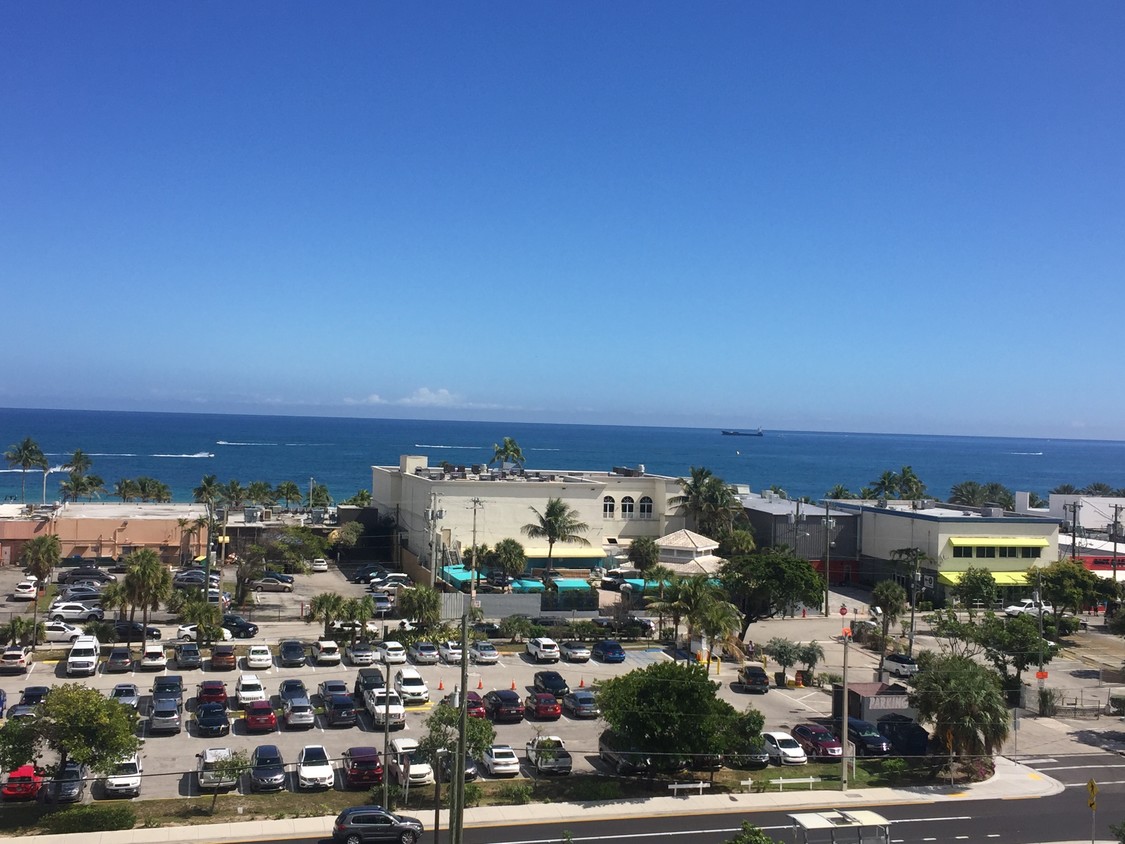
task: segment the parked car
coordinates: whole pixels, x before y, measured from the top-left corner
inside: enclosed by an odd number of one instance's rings
[[[624,663],[626,656],[625,651],[618,642],[611,640],[602,640],[595,643],[591,649],[591,655],[593,659],[606,663]]]
[[[434,783],[434,773],[431,765],[420,756],[418,749],[418,741],[408,737],[400,737],[392,740],[390,744],[389,763],[390,774],[399,785],[406,785],[408,780],[411,788]]]
[[[148,734],[167,733],[180,734],[182,727],[181,719],[182,705],[174,698],[153,698],[150,705],[148,724]]]
[[[78,638],[71,647],[66,664],[66,673],[68,677],[78,675],[95,676],[100,660],[101,645],[97,637],[85,635]]]
[[[107,673],[114,673],[127,672],[132,670],[134,666],[134,660],[132,652],[128,646],[116,646],[111,649],[102,669]]]
[[[0,672],[9,673],[27,673],[34,661],[34,654],[31,646],[17,645],[10,645],[0,655]]]
[[[366,641],[360,641],[351,643],[345,647],[345,655],[350,664],[354,666],[368,666],[373,664],[376,660],[376,650],[372,644]]]
[[[439,649],[432,642],[426,641],[416,641],[410,645],[407,651],[407,655],[410,661],[417,665],[432,664],[437,664],[440,659]]]
[[[832,732],[822,725],[813,723],[800,723],[791,732],[792,736],[801,746],[808,758],[818,761],[840,761],[843,752],[841,743]]]
[[[302,789],[327,789],[333,786],[335,778],[329,755],[324,747],[319,745],[310,745],[304,747],[298,754],[296,766],[297,776],[297,788]]]
[[[770,682],[765,670],[759,665],[750,664],[743,667],[739,670],[735,684],[735,690],[759,694],[768,694]]]
[[[387,569],[383,566],[379,564],[364,564],[353,573],[351,579],[353,583],[362,584],[368,584],[372,580],[373,576],[384,577],[387,573]]]
[[[561,698],[570,692],[570,688],[564,678],[556,671],[541,671],[535,673],[533,680],[533,687],[538,692],[549,693],[557,698]]]
[[[230,731],[230,721],[225,704],[213,702],[205,702],[197,705],[195,715],[197,734],[202,737],[217,737],[228,735]]]
[[[100,621],[105,617],[102,608],[84,603],[71,602],[52,603],[48,611],[49,619],[55,621],[76,621],[85,622]]]
[[[377,647],[380,661],[386,664],[400,664],[406,662],[406,652],[401,643],[394,641],[383,641]]]
[[[329,640],[318,640],[313,645],[313,650],[312,650],[314,661],[317,665],[339,665],[342,659],[342,653],[336,641]]]
[[[307,652],[305,646],[302,642],[294,640],[282,640],[279,645],[279,661],[282,667],[300,666],[305,664],[307,660]]]
[[[48,621],[43,624],[46,633],[44,641],[49,642],[68,642],[73,643],[78,637],[82,635],[82,630],[78,627],[62,621]]]
[[[498,624],[491,622],[477,622],[472,625],[473,632],[490,639],[495,638],[499,638],[502,634]]]
[[[299,698],[309,698],[310,696],[306,687],[302,680],[295,678],[290,678],[282,681],[279,685],[279,698],[283,705],[288,700]]]
[[[371,594],[373,605],[372,615],[376,618],[384,618],[392,612],[393,608],[393,601],[391,596],[385,592],[380,590],[373,590]]]
[[[343,783],[346,788],[368,788],[373,785],[382,783],[384,771],[377,748],[369,746],[357,746],[346,749],[341,756],[342,763],[341,768]]]
[[[536,663],[547,662],[558,662],[560,658],[560,653],[558,645],[554,640],[547,637],[536,637],[531,639],[527,642],[525,647],[527,655]]]
[[[221,763],[234,755],[230,747],[208,748],[197,754],[197,784],[201,790],[231,789],[237,785],[237,778],[230,773],[223,770]]]
[[[8,721],[22,717],[27,717],[34,714],[38,707],[50,692],[50,687],[37,685],[25,687],[22,691],[18,702],[8,710],[7,715]]]
[[[32,800],[36,799],[43,785],[42,777],[33,765],[25,764],[14,769],[9,773],[8,778],[0,790],[0,797],[5,800]]]
[[[252,638],[258,634],[259,630],[258,625],[248,621],[238,615],[232,614],[224,614],[222,621],[221,626],[230,631],[235,638]]]
[[[566,694],[562,700],[562,709],[575,718],[596,718],[600,716],[600,708],[597,704],[595,695],[591,691],[584,689],[578,689]]]
[[[293,591],[293,587],[292,583],[283,581],[274,576],[267,575],[250,582],[250,588],[256,592],[281,592],[288,593]]]
[[[142,783],[143,766],[140,756],[136,754],[132,754],[117,762],[110,774],[106,776],[103,782],[104,793],[108,797],[139,797]]]
[[[104,585],[117,580],[115,576],[97,567],[81,566],[76,568],[63,570],[56,575],[56,581],[59,585],[74,583],[84,580],[96,581]]]
[[[429,693],[428,686],[417,670],[410,668],[403,668],[396,672],[394,680],[394,687],[405,705],[417,705],[429,703]]]
[[[245,658],[245,664],[248,669],[255,670],[267,670],[273,668],[273,653],[267,645],[251,645]]]
[[[378,729],[382,729],[385,725],[389,728],[397,729],[405,727],[405,709],[399,695],[392,689],[380,688],[371,690],[365,693],[364,698],[365,707],[370,715],[374,725]]]
[[[236,684],[235,693],[239,706],[244,707],[247,702],[268,699],[263,685],[257,675],[244,673],[239,676]]]
[[[161,671],[167,669],[167,655],[163,646],[158,642],[151,642],[145,644],[143,649],[139,667],[143,670]]]
[[[151,625],[146,626],[140,622],[118,619],[113,622],[115,636],[118,641],[133,642],[139,642],[143,639],[157,641],[163,639],[163,633],[158,627]]]
[[[478,640],[471,643],[469,647],[469,654],[471,662],[481,665],[496,664],[499,660],[499,652],[492,643],[487,640]]]
[[[212,646],[210,664],[211,670],[235,670],[237,667],[237,658],[235,647],[230,644],[216,644]]]
[[[174,655],[174,659],[177,669],[183,670],[196,669],[201,669],[202,665],[202,656],[198,645],[193,642],[182,642],[175,645]]]
[[[184,696],[184,689],[183,678],[179,675],[164,675],[154,678],[150,693],[154,699],[172,699],[182,707]]]
[[[249,772],[250,786],[252,792],[264,792],[284,790],[286,782],[286,774],[284,758],[279,748],[272,744],[256,746],[250,756],[250,768]]]
[[[808,759],[804,750],[801,746],[790,734],[780,731],[766,731],[761,734],[772,763],[780,765],[802,765],[807,763]]]
[[[474,691],[468,691],[466,704],[468,717],[484,718],[488,716],[480,695]],[[460,701],[458,693],[450,693],[440,700],[440,705],[452,707],[460,707]]]
[[[376,667],[370,668],[362,668],[358,670],[353,690],[353,696],[358,702],[362,702],[367,691],[385,688],[386,684],[382,670]]]
[[[929,748],[930,734],[921,726],[909,717],[895,713],[890,713],[880,718],[876,725],[878,731],[889,740],[895,753],[908,757],[918,757],[925,756]]]
[[[331,727],[352,727],[357,725],[358,721],[354,699],[347,693],[332,695],[324,699],[324,712],[326,724]]]
[[[916,675],[919,669],[916,661],[912,658],[903,654],[890,654],[885,657],[885,670],[893,676],[905,679],[909,679]]]
[[[463,654],[460,643],[451,640],[447,640],[442,642],[439,648],[439,654],[442,661],[447,664],[460,664],[463,658]]]
[[[1043,614],[1050,614],[1054,613],[1054,608],[1052,604],[1040,601],[1030,598],[1026,598],[1005,608],[1005,614],[1010,617],[1014,617],[1025,614],[1037,616]]]
[[[849,717],[847,733],[848,739],[855,745],[857,755],[864,756],[885,756],[890,754],[892,750],[891,743],[880,733],[875,725],[862,719]],[[837,733],[839,736],[839,722],[837,722]]]
[[[566,641],[559,644],[561,660],[568,662],[588,662],[591,657],[591,653],[590,649],[586,644],[576,641]]]
[[[324,558],[314,558],[310,563],[310,572],[319,573],[327,572],[329,569],[328,561]]]
[[[274,578],[280,582],[292,585],[295,583],[295,577],[291,574],[278,571],[274,569],[267,569],[262,572],[262,577]]]
[[[333,825],[332,836],[334,841],[350,844],[367,844],[373,842],[393,841],[403,844],[416,844],[422,837],[424,830],[422,822],[416,818],[392,813],[379,806],[367,805],[350,807],[342,811],[337,817]]]
[[[40,589],[37,579],[33,578],[19,582],[14,588],[12,595],[13,600],[28,601],[34,601],[38,596]]]
[[[109,698],[135,711],[139,708],[140,698],[140,692],[138,686],[132,683],[121,683],[114,686],[109,695]]]
[[[526,717],[541,720],[556,720],[561,717],[561,706],[558,700],[553,694],[541,692],[535,692],[528,695],[524,701],[524,705]]]
[[[618,735],[609,730],[604,730],[599,737],[599,759],[608,767],[611,772],[620,776],[638,774],[647,771],[649,767],[648,759],[642,754],[630,749]]]
[[[315,712],[308,697],[293,697],[284,701],[283,708],[283,718],[288,729],[311,729],[316,724]]]
[[[518,776],[520,769],[519,759],[514,750],[509,745],[495,744],[486,749],[482,758],[482,762],[489,775],[494,777],[503,776]]]
[[[378,638],[381,632],[381,625],[374,621],[363,621],[344,619],[336,619],[328,626],[331,633],[340,637],[350,639],[356,636],[368,636],[374,638]]]
[[[197,685],[196,696],[197,704],[208,703],[219,703],[225,707],[228,705],[229,699],[226,683],[221,680],[208,679],[203,681]]]
[[[318,683],[317,692],[322,702],[325,702],[331,697],[338,694],[348,694],[348,689],[346,681],[339,679],[329,679]]]
[[[84,797],[87,785],[88,772],[85,766],[71,760],[51,779],[47,786],[47,801],[58,803],[69,803],[80,802]]]
[[[191,623],[178,626],[176,637],[179,640],[184,641],[199,642],[199,633],[197,624]],[[215,635],[211,636],[206,635],[206,631],[202,641],[207,642],[213,638],[222,641],[230,641],[233,637],[231,631],[222,627],[220,627],[211,632]]]
[[[524,717],[524,708],[523,703],[516,691],[503,689],[490,691],[484,695],[483,701],[488,717],[497,723],[505,721],[512,722],[521,722]]]
[[[278,721],[272,705],[268,700],[248,702],[243,709],[246,732],[271,732],[278,729]]]

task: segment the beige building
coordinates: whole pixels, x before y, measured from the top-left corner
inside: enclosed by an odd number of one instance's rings
[[[473,544],[474,529],[477,545],[491,546],[508,537],[522,542],[531,561],[547,557],[546,540],[530,540],[521,532],[524,525],[537,521],[532,508],[542,512],[550,498],[562,498],[589,527],[584,536],[590,545],[556,544],[553,554],[558,568],[588,568],[603,563],[634,538],[643,536],[655,539],[683,526],[684,519],[668,502],[681,492],[678,479],[646,473],[643,467],[617,468],[608,472],[561,470],[491,470],[485,467],[430,467],[427,457],[403,455],[398,466],[372,466],[372,506],[396,519],[399,525],[404,556],[429,564],[432,542],[436,540],[440,559],[443,549],[466,550]]]
[[[167,563],[179,563],[183,557],[192,558],[207,547],[207,527],[195,523],[208,514],[203,504],[114,503],[72,503],[59,505],[31,506],[16,504],[0,505],[0,565],[12,565],[18,563],[24,544],[35,537],[54,534],[59,537],[63,557],[116,558],[142,548],[151,548]]]

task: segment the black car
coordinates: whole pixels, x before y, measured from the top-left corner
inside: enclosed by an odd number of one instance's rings
[[[216,737],[228,735],[230,731],[230,722],[226,707],[222,703],[209,702],[198,705],[196,711],[196,724],[199,737]]]
[[[307,657],[305,646],[302,642],[294,640],[285,640],[279,643],[279,658],[281,666],[285,667],[300,666],[305,664]]]
[[[255,792],[264,791],[278,791],[285,788],[286,779],[285,764],[280,749],[274,745],[260,745],[253,750],[250,759],[250,780],[251,790]]]
[[[376,575],[385,576],[388,572],[384,566],[377,564],[366,564],[357,569],[352,576],[352,582],[366,584],[370,582],[372,575]]]
[[[489,622],[479,622],[472,625],[473,631],[482,636],[489,639],[498,638],[502,636],[500,628],[497,624]]]
[[[760,665],[748,665],[740,669],[735,684],[737,690],[755,693],[766,694],[769,690],[769,679],[765,670]]]
[[[847,734],[848,740],[855,744],[857,756],[886,756],[891,754],[892,745],[884,735],[879,732],[875,725],[861,719],[849,717]],[[836,724],[838,737],[839,735],[839,724],[837,720]]]
[[[351,727],[357,725],[357,716],[354,699],[349,694],[333,694],[324,701],[325,719],[329,726]]]
[[[642,754],[628,750],[621,738],[610,730],[606,730],[599,736],[599,758],[609,767],[610,771],[618,775],[629,775],[641,773],[647,770],[649,766],[646,757]]]
[[[381,669],[372,667],[373,668],[362,668],[358,670],[353,690],[353,696],[357,702],[363,703],[365,692],[372,690],[385,688],[386,684],[385,678]]]
[[[518,693],[513,690],[493,690],[484,695],[483,702],[487,716],[495,722],[507,721],[514,722],[521,722],[524,717],[525,706]]]
[[[117,581],[116,577],[99,568],[93,567],[80,567],[75,569],[65,570],[57,575],[56,582],[61,585],[72,583],[84,580],[95,581],[103,585]]]
[[[279,698],[283,706],[288,701],[302,699],[307,701],[309,698],[309,694],[305,685],[300,679],[287,679],[282,681],[279,687]]]
[[[537,692],[548,693],[552,694],[559,699],[570,693],[569,685],[558,671],[541,671],[534,674],[534,687]]]
[[[147,628],[140,622],[119,619],[113,622],[114,633],[117,640],[126,642],[141,641],[143,633],[145,639],[158,641],[163,638],[162,630],[150,624]]]
[[[332,836],[334,841],[358,842],[364,844],[371,842],[401,842],[401,844],[416,844],[421,838],[424,832],[423,824],[418,818],[396,815],[379,806],[368,805],[350,807],[342,811],[337,817],[333,825]]]
[[[175,650],[175,661],[177,669],[200,669],[202,665],[202,656],[198,645],[193,642],[184,642],[176,645]]]
[[[224,614],[222,621],[221,626],[229,630],[235,638],[252,638],[257,635],[259,629],[257,625],[242,618],[241,616],[232,614]]]
[[[930,736],[926,730],[910,718],[899,714],[891,713],[880,718],[877,724],[878,731],[890,741],[895,752],[902,756],[911,757],[925,756],[928,750]]]

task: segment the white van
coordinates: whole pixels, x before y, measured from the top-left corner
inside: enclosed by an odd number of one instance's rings
[[[83,635],[75,640],[67,659],[66,670],[67,676],[83,675],[91,676],[96,675],[100,659],[101,646],[100,642],[96,637]]]

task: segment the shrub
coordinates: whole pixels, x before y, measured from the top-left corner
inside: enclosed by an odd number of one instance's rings
[[[834,684],[842,684],[843,680],[843,675],[830,672],[821,672],[817,677],[819,686],[829,688]]]
[[[503,803],[520,805],[530,803],[532,798],[532,787],[530,783],[517,781],[505,784],[500,790],[499,795]]]
[[[1039,690],[1039,713],[1040,717],[1052,717],[1057,713],[1058,705],[1062,695],[1060,691],[1052,688],[1044,688]]]
[[[904,774],[908,769],[909,765],[906,759],[899,757],[892,757],[885,759],[881,767],[881,776],[887,780],[893,780]]]
[[[588,777],[573,781],[572,798],[579,801],[604,801],[619,800],[623,797],[620,782],[603,780]]]
[[[40,821],[40,826],[50,834],[64,834],[95,831],[122,830],[131,829],[136,825],[137,815],[133,806],[127,803],[111,804],[110,805],[94,804],[82,805],[45,816]]]
[[[472,807],[479,804],[483,795],[483,791],[480,784],[476,782],[464,782],[464,802],[466,807]]]

